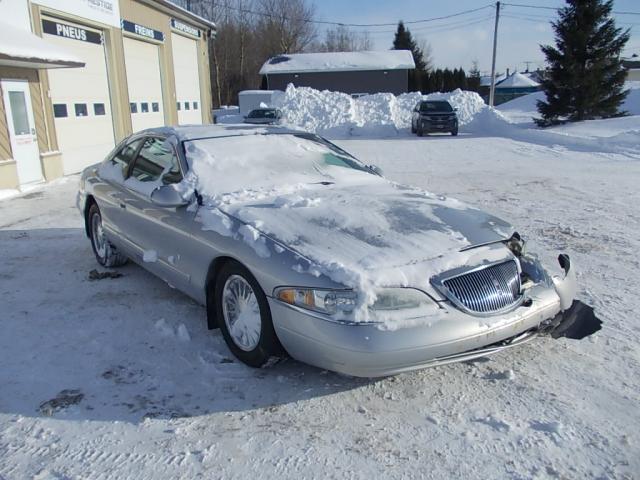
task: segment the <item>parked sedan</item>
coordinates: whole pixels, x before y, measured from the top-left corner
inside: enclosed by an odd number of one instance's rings
[[[150,129],[128,137],[102,162],[83,171],[77,202],[97,261],[105,267],[118,267],[130,259],[206,306],[209,328],[220,328],[230,351],[246,364],[258,367],[284,354],[319,367],[357,376],[374,377],[483,356],[524,343],[539,334],[581,338],[601,328],[591,308],[573,300],[576,290],[575,273],[568,256],[560,255],[558,274],[552,277],[532,254],[525,253],[523,240],[506,222],[463,203],[385,179],[378,168],[366,164],[318,135],[277,127],[213,126]]]
[[[411,132],[416,134],[422,136],[426,133],[450,133],[455,137],[458,133],[458,120],[456,110],[446,101],[427,100],[419,103],[415,106],[412,115]]]
[[[244,120],[244,123],[250,124],[265,125],[270,125],[279,124],[282,120],[283,115],[279,109],[271,108],[261,108],[257,109],[251,110]]]

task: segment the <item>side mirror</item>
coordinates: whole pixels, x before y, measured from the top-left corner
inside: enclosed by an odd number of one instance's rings
[[[379,167],[375,165],[369,165],[366,167],[373,172],[375,174],[382,177],[383,175],[383,170]]]
[[[189,204],[189,201],[185,200],[181,194],[175,189],[173,185],[162,185],[157,187],[152,191],[150,196],[151,202],[158,206],[163,207],[172,208],[184,206]]]

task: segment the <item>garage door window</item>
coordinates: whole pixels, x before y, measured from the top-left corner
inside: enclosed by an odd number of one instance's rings
[[[197,110],[198,108],[198,102],[195,102],[194,100],[193,105],[193,110]]]
[[[181,109],[181,103],[179,102],[177,102],[177,110],[180,111]]]
[[[65,104],[54,104],[53,107],[54,113],[54,117],[57,118],[64,118],[68,117],[67,105]]]
[[[105,104],[103,103],[95,103],[93,104],[94,110],[94,115],[99,116],[105,115]]]
[[[152,111],[155,112],[159,112],[159,103],[157,102],[153,102],[152,105]]]
[[[130,102],[130,107],[131,113],[137,113],[138,111],[137,107],[137,103],[133,102],[131,104]]]
[[[86,117],[87,115],[87,104],[83,103],[78,103],[74,105],[76,118],[77,117]]]
[[[149,104],[146,102],[142,102],[141,105],[141,113],[148,113],[149,111]]]
[[[144,182],[152,182],[162,179],[162,182],[166,184],[180,182],[182,178],[177,158],[171,145],[165,140],[158,138],[148,138],[145,142],[134,164],[132,176],[138,180]]]

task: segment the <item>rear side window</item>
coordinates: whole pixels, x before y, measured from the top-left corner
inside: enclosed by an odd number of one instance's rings
[[[160,138],[147,138],[136,159],[131,176],[142,182],[152,182],[160,180],[165,184],[176,183],[181,181],[182,177],[178,161],[173,148],[169,142]]]
[[[126,145],[117,153],[111,158],[111,164],[118,165],[122,168],[123,176],[126,176],[126,172],[128,169],[135,156],[135,154],[139,146],[143,139],[138,139],[131,142]]]

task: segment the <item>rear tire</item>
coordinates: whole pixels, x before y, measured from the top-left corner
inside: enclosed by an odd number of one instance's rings
[[[227,345],[233,354],[244,363],[252,367],[260,368],[266,364],[274,357],[280,357],[284,352],[275,332],[267,299],[258,282],[248,270],[238,262],[228,261],[221,269],[217,276],[214,293],[216,313],[218,324]]]
[[[418,137],[423,137],[424,133],[423,129],[420,125],[417,129],[417,133]]]
[[[122,266],[127,262],[127,257],[117,251],[116,247],[111,244],[104,232],[102,225],[102,219],[100,210],[96,203],[92,203],[87,216],[87,221],[89,234],[93,251],[97,261],[101,265],[108,268]]]
[[[416,129],[413,122],[411,124],[411,133],[414,134],[416,133]]]
[[[451,135],[453,136],[457,136],[458,134],[458,128],[455,128],[455,129],[451,131]]]

